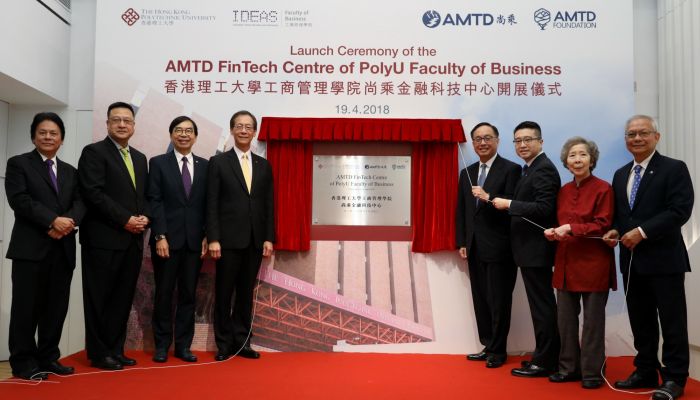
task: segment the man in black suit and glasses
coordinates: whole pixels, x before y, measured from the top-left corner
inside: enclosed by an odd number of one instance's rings
[[[517,154],[525,161],[521,178],[516,187],[512,200],[497,198],[493,200],[495,207],[502,210],[508,210],[511,216],[511,243],[515,261],[520,268],[532,317],[536,345],[531,361],[523,363],[522,368],[516,368],[511,371],[512,375],[520,377],[547,377],[557,368],[560,345],[557,323],[556,302],[552,285],[555,245],[544,237],[542,227],[546,228],[556,226],[556,200],[561,184],[557,169],[542,150],[543,141],[539,124],[531,121],[524,121],[514,129],[514,143]]]
[[[14,376],[24,379],[47,379],[47,372],[63,375],[73,374],[74,369],[59,362],[60,352],[58,347],[68,307],[72,276],[76,263],[75,232],[86,211],[79,195],[77,169],[58,159],[56,155],[66,135],[63,121],[55,113],[45,112],[35,115],[30,131],[35,150],[10,158],[7,164],[5,186],[8,202],[14,212],[15,220],[6,258],[12,259],[12,299],[9,336],[10,364]]]
[[[634,360],[635,370],[627,379],[614,383],[620,389],[657,388],[659,371],[663,382],[652,398],[657,400],[676,399],[682,397],[689,370],[689,349],[684,279],[686,272],[690,272],[690,264],[681,229],[690,217],[694,202],[694,188],[685,162],[661,155],[655,148],[661,137],[652,118],[637,114],[628,120],[625,127],[625,144],[634,159],[616,171],[612,184],[615,195],[615,216],[612,230],[605,235],[610,245],[615,246],[620,239],[620,267],[622,271],[630,322],[637,354]],[[663,337],[662,358],[663,365],[658,361],[659,323]]]
[[[196,288],[203,257],[208,250],[205,235],[206,182],[208,161],[193,154],[192,149],[198,135],[197,124],[187,116],[179,116],[171,122],[169,129],[173,151],[151,158],[147,194],[152,213],[150,243],[155,280],[155,294],[153,316],[153,328],[155,347],[153,362],[166,362],[169,348],[173,340],[172,298],[177,285],[177,302],[174,326],[174,356],[188,362],[196,362],[197,358],[190,350],[194,334],[194,322]]]
[[[234,146],[230,151],[211,157],[209,165],[207,201],[207,235],[210,256],[216,260],[215,303],[215,338],[218,350],[215,360],[222,361],[236,354],[246,358],[258,359],[261,355],[251,348],[249,342],[252,323],[253,293],[262,258],[272,255],[274,238],[273,179],[270,164],[263,158],[251,152],[251,143],[257,132],[257,120],[249,111],[239,111],[230,118],[230,132],[234,139]],[[231,306],[234,290],[235,294],[233,311]]]
[[[119,370],[126,366],[133,366],[137,361],[124,355],[127,324],[142,260],[143,250],[143,233],[149,223],[149,210],[145,195],[147,182],[147,158],[128,143],[135,130],[134,110],[128,103],[116,102],[108,107],[106,124],[108,135],[104,140],[89,145],[84,148],[79,161],[79,175],[81,192],[88,210],[80,233],[87,354],[93,367],[109,370]]]
[[[458,202],[456,213],[456,242],[461,257],[468,260],[469,273],[475,314],[480,341],[484,347],[481,352],[467,355],[467,360],[484,361],[487,368],[501,367],[507,358],[506,349],[511,317],[512,293],[516,281],[517,273],[510,245],[510,218],[507,213],[495,209],[488,201],[494,197],[511,198],[521,174],[518,165],[498,155],[499,135],[496,127],[486,122],[475,125],[471,132],[472,143],[479,160],[460,172]]]

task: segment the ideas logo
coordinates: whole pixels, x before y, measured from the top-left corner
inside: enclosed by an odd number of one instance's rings
[[[433,10],[429,10],[424,13],[422,17],[422,21],[425,26],[429,28],[433,28],[437,27],[440,23],[441,21],[441,17],[439,13],[437,11]]]
[[[132,8],[130,8],[124,12],[121,16],[121,18],[124,22],[130,26],[131,26],[137,22],[140,18],[140,15]]]

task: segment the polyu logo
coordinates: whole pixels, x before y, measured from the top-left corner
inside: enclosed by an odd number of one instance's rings
[[[130,26],[131,26],[137,22],[140,18],[140,15],[132,8],[130,8],[124,12],[121,16],[121,18],[124,22]]]
[[[425,26],[429,28],[433,28],[437,27],[440,23],[441,21],[441,17],[439,13],[437,11],[433,10],[429,10],[424,13],[422,17],[422,21]]]

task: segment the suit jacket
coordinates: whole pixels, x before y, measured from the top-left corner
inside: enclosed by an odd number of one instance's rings
[[[186,195],[182,181],[180,166],[174,152],[169,152],[149,159],[149,182],[147,190],[147,198],[152,214],[150,242],[152,246],[155,242],[155,236],[163,234],[167,237],[168,244],[170,249],[177,250],[187,247],[190,251],[200,251],[202,240],[205,234],[205,217],[208,161],[193,154],[193,180],[189,198]]]
[[[60,216],[72,218],[77,226],[81,223],[85,214],[85,207],[79,194],[77,172],[75,168],[57,158],[57,179],[60,192],[56,193],[51,181],[47,166],[38,151],[33,151],[13,157],[8,160],[6,172],[5,188],[8,201],[14,212],[15,220],[8,249],[7,258],[15,260],[40,261],[46,257],[53,241],[48,234],[49,228],[54,219]],[[75,267],[76,258],[75,231],[59,239],[71,268]]]
[[[273,196],[273,182],[272,171],[268,161],[261,157],[252,153],[252,174],[251,193],[248,192],[242,170],[236,153],[233,149],[224,153],[216,155],[210,159],[208,171],[207,212],[207,237],[210,242],[219,241],[223,249],[243,249],[249,247],[252,235],[254,246],[261,249],[264,241],[274,242],[275,238]]]
[[[509,211],[512,217],[511,222],[511,239],[514,258],[517,265],[524,267],[552,267],[554,263],[554,253],[556,244],[545,239],[542,229],[523,219],[524,217],[546,228],[556,226],[556,206],[557,194],[561,185],[560,177],[556,168],[543,152],[533,160],[526,173],[517,184],[514,195]]]
[[[480,201],[477,207],[475,198],[472,194],[470,182],[477,183],[480,162],[476,162],[461,171],[459,181],[458,201],[456,213],[456,243],[458,247],[466,247],[469,251],[474,245],[478,250],[479,258],[486,262],[495,262],[512,259],[512,255],[510,243],[510,217],[507,213],[497,210],[488,202]],[[482,188],[492,197],[511,198],[521,174],[520,166],[508,160],[497,155],[492,164]],[[470,178],[466,177],[468,172]]]
[[[613,189],[615,193],[615,212],[614,227],[622,235],[634,228],[641,226],[647,237],[634,248],[633,267],[639,274],[667,274],[690,272],[690,265],[686,248],[681,232],[681,228],[691,215],[694,201],[694,191],[688,169],[685,162],[663,156],[657,151],[651,159],[640,182],[633,208],[630,209],[627,193],[627,182],[633,166],[632,161],[616,171],[613,180]],[[626,273],[629,263],[630,252],[625,246],[620,246],[620,267]]]
[[[136,215],[145,215],[150,217],[150,211],[145,195],[148,171],[146,158],[141,152],[130,146],[130,156],[134,168],[136,187],[132,183],[130,176],[121,154],[111,139],[108,137],[103,140],[86,146],[83,150],[80,158],[78,171],[81,193],[88,210],[80,234],[80,243],[98,248],[113,250],[122,250],[127,248],[133,236],[138,236],[142,239],[143,234],[135,235],[123,229],[130,217]],[[139,246],[143,246],[143,241],[139,240]]]

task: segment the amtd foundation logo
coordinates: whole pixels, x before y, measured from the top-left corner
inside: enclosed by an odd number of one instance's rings
[[[140,15],[132,8],[130,8],[124,12],[121,16],[122,20],[127,24],[131,26],[137,22],[140,18]]]
[[[555,11],[550,12],[548,9],[540,8],[534,12],[533,19],[535,23],[539,26],[541,30],[545,30],[545,28],[551,21],[551,27],[555,29],[593,29],[597,28],[597,16],[595,12],[590,10]]]
[[[452,26],[456,27],[461,26],[490,26],[494,24],[495,19],[493,15],[489,13],[445,13],[443,18],[441,14],[434,10],[427,10],[422,16],[422,21],[425,26],[429,28],[435,28],[439,26]]]

